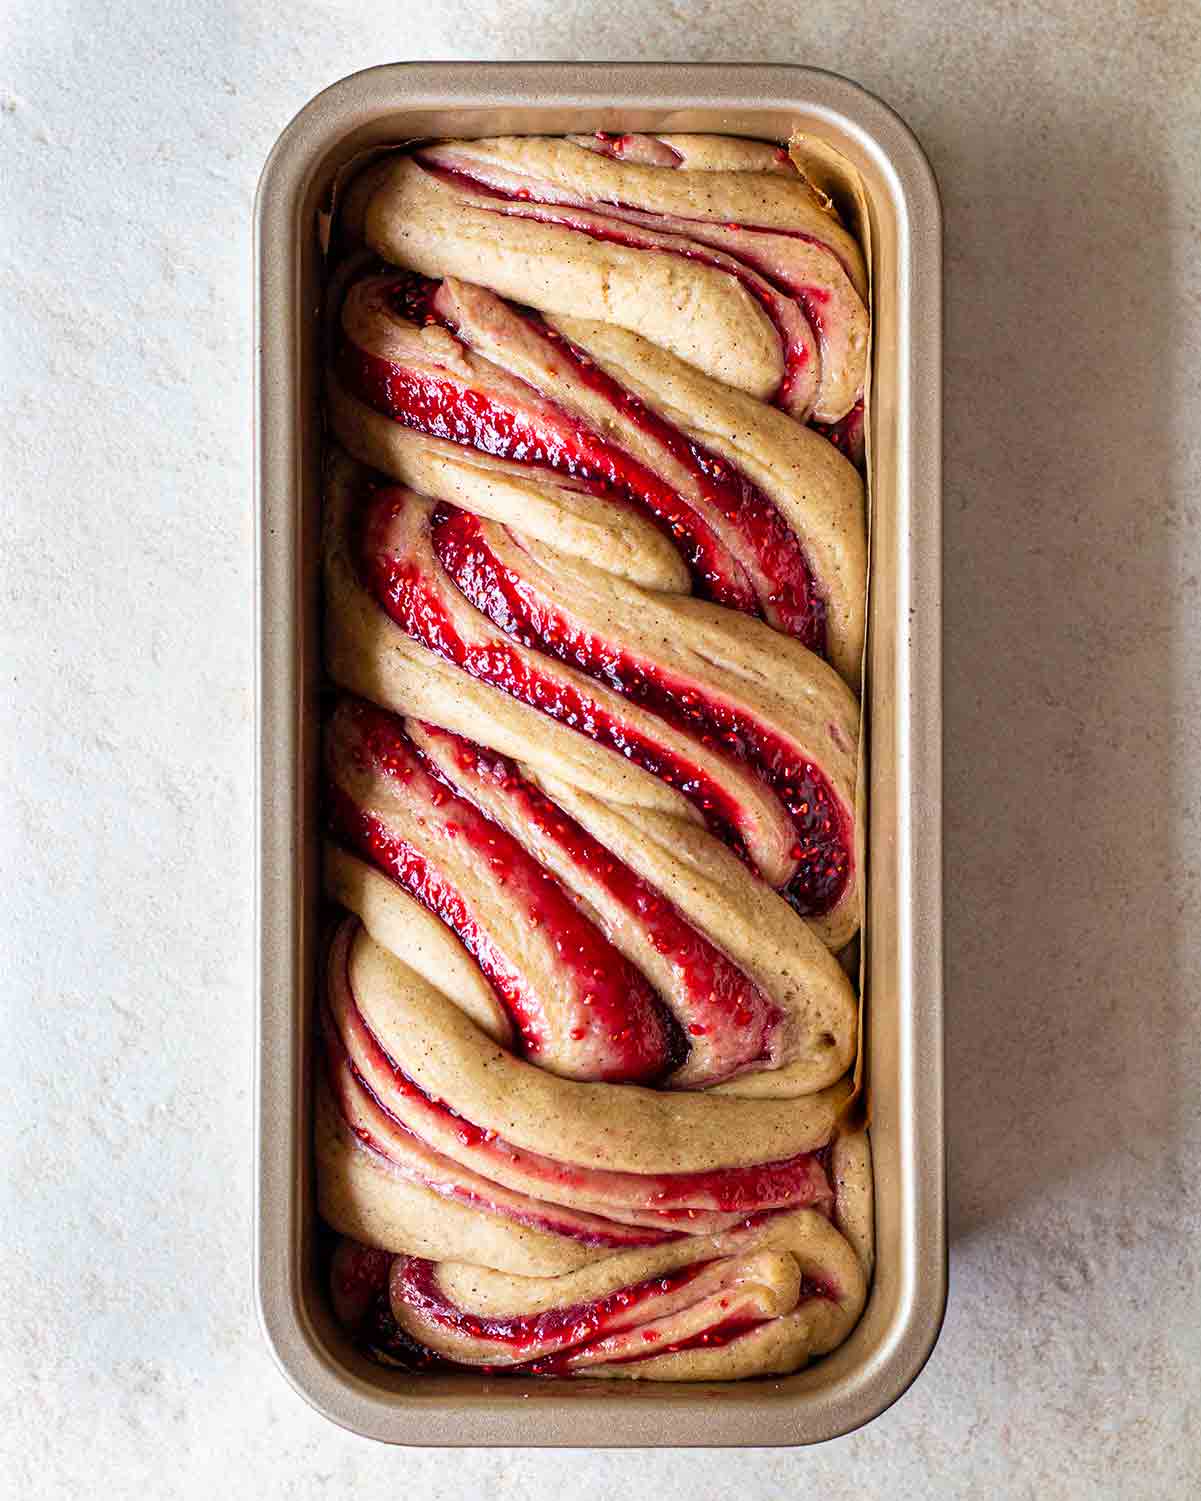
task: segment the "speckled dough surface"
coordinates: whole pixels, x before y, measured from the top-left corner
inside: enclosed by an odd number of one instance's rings
[[[789,1373],[844,1340],[862,1310],[872,1261],[870,1154],[845,1082],[857,1053],[857,998],[835,954],[857,931],[856,784],[866,565],[863,483],[850,457],[806,419],[838,422],[862,404],[867,342],[866,277],[858,247],[776,146],[710,137],[594,136],[439,143],[383,159],[350,184],[336,222],[328,417],[340,445],[328,457],[325,512],[326,665],[344,696],[327,724],[328,894],[347,911],[326,959],[318,1162],[322,1215],[343,1236],[329,1269],[334,1306],[361,1345],[384,1363],[677,1381]]]

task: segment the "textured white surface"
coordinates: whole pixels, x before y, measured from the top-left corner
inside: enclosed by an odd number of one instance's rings
[[[176,1498],[365,1495],[550,1497],[788,1495],[1192,1497],[1201,1492],[1198,1124],[1201,819],[1199,644],[1201,23],[1188,3],[1025,4],[657,3],[232,4],[21,0],[3,6],[3,475],[4,880],[3,1223],[0,1466],[6,1495]],[[810,1452],[399,1453],[341,1434],[309,1411],[276,1374],[254,1324],[250,1295],[251,802],[250,209],[258,170],[277,132],[314,91],[354,68],[403,56],[803,60],[853,75],[891,101],[919,133],[941,178],[947,217],[947,795],[952,1298],[942,1341],[915,1389],[868,1430]]]

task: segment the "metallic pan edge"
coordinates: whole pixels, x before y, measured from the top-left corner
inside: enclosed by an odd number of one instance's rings
[[[895,113],[854,84],[830,74],[788,65],[424,64],[387,65],[348,78],[316,97],[284,131],[262,173],[256,209],[257,328],[258,992],[256,1247],[259,1316],[277,1362],[298,1393],[332,1420],[367,1437],[418,1445],[646,1446],[807,1444],[846,1432],[876,1417],[912,1383],[937,1339],[946,1296],[942,1054],[940,547],[941,218],[936,184],[922,150]],[[317,496],[319,449],[317,330],[320,267],[314,226],[335,169],[368,146],[425,134],[531,133],[591,129],[703,130],[786,139],[794,127],[825,138],[861,172],[870,204],[876,309],[873,420],[873,564],[869,621],[868,1035],[865,1043],[873,1113],[878,1265],[870,1303],[852,1338],[829,1357],[790,1378],[702,1386],[404,1376],[371,1366],[348,1347],[333,1324],[314,1274],[316,1230],[309,1123],[312,944],[318,892],[313,802],[318,684]]]

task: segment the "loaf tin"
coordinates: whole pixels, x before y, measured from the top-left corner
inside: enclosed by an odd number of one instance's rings
[[[461,1446],[756,1446],[808,1444],[856,1429],[888,1407],[914,1380],[937,1339],[946,1297],[942,1021],[940,555],[941,218],[936,183],[917,141],[891,109],[850,81],[805,67],[744,65],[408,63],[362,71],[319,94],[285,129],[262,172],[256,208],[258,720],[256,1285],[260,1320],[279,1367],[298,1392],[328,1418],[360,1434],[399,1444]],[[869,417],[871,561],[865,707],[868,789],[864,1061],[875,1171],[876,1267],[869,1303],[851,1338],[831,1355],[789,1378],[698,1385],[401,1373],[364,1360],[334,1324],[321,1274],[312,1146],[312,1052],[320,878],[315,811],[322,687],[319,607],[321,234],[336,174],[363,152],[419,137],[595,131],[718,132],[787,142],[796,130],[835,149],[858,174],[867,208],[874,307],[874,348]]]

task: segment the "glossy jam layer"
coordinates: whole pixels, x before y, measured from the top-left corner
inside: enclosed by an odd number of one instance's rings
[[[686,1173],[643,1175],[610,1171],[562,1162],[515,1146],[496,1132],[482,1128],[444,1102],[425,1093],[385,1051],[356,1007],[347,1018],[349,1053],[339,1033],[329,1038],[334,1064],[348,1063],[354,1081],[397,1128],[424,1141],[448,1130],[485,1179],[491,1163],[501,1162],[541,1185],[552,1199],[556,1189],[590,1189],[598,1198],[636,1210],[665,1226],[680,1223],[697,1232],[697,1220],[708,1213],[747,1219],[782,1208],[812,1207],[826,1213],[832,1200],[828,1179],[816,1152],[764,1164]],[[621,1238],[596,1243],[653,1244],[673,1236],[666,1231],[635,1238],[636,1231],[621,1223],[611,1227]],[[366,1143],[387,1156],[387,1142],[379,1134]],[[368,1071],[377,1082],[385,1075],[385,1082],[374,1089],[365,1076]],[[554,1204],[541,1206],[553,1215]]]
[[[515,1355],[536,1347],[553,1350],[582,1346],[606,1334],[615,1324],[630,1325],[632,1313],[647,1302],[677,1290],[694,1280],[708,1263],[701,1261],[663,1276],[622,1288],[592,1302],[553,1308],[534,1315],[492,1317],[470,1314],[447,1299],[438,1286],[436,1263],[416,1257],[406,1257],[393,1268],[391,1283],[392,1296],[440,1325],[504,1348]]]
[[[692,1172],[644,1174],[608,1170],[562,1161],[521,1148],[422,1089],[386,1050],[358,1008],[348,973],[348,945],[342,955],[331,953],[330,1008],[322,1016],[331,1067],[331,1084],[338,1095],[343,1085],[362,1089],[369,1098],[368,1119],[377,1111],[385,1118],[362,1140],[387,1157],[388,1121],[408,1136],[469,1165],[465,1172],[487,1179],[502,1167],[538,1192],[540,1215],[557,1213],[554,1201],[580,1191],[602,1216],[588,1215],[585,1230],[605,1229],[604,1211],[628,1215],[631,1223],[669,1226],[679,1222],[692,1231],[725,1228],[734,1220],[783,1208],[811,1207],[826,1214],[832,1201],[827,1162],[820,1149],[765,1163]],[[632,1244],[628,1223],[610,1226],[619,1239],[601,1243]],[[443,1162],[439,1170],[454,1180],[453,1166]],[[557,1224],[562,1233],[576,1233]],[[635,1243],[656,1243],[653,1237]]]
[[[579,626],[511,566],[502,565],[488,544],[484,528],[477,516],[442,505],[435,511],[431,534],[439,561],[464,595],[500,629],[526,647],[545,652],[586,673],[700,741],[707,749],[728,755],[757,771],[785,804],[796,829],[798,870],[786,893],[802,915],[821,915],[833,909],[844,893],[851,864],[851,830],[841,804],[818,767],[800,755],[779,735],[748,713],[705,692],[702,684],[683,678],[631,654]]]
[[[687,565],[699,595],[745,613],[757,613],[757,600],[745,573],[700,516],[665,483],[629,455],[564,414],[553,428],[482,390],[401,366],[345,341],[339,356],[339,377],[343,385],[367,405],[407,427],[502,459],[563,474],[595,496],[613,496],[651,518],[670,536]]]
[[[824,654],[826,638],[824,601],[820,598],[800,543],[768,496],[733,463],[686,435],[599,367],[587,354],[533,313],[526,319],[556,351],[572,363],[577,380],[608,401],[690,475],[699,492],[736,532],[759,572],[770,582],[762,613],[776,626],[819,654]]]
[[[669,460],[687,473],[706,504],[721,519],[765,583],[758,594],[704,518],[660,476],[617,444],[563,411],[522,412],[510,401],[448,378],[439,379],[380,358],[347,343],[340,359],[342,380],[367,404],[405,425],[506,459],[552,469],[597,490],[616,492],[665,526],[688,563],[700,593],[730,607],[759,614],[821,655],[826,645],[825,608],[801,545],[768,496],[736,466],[669,423],[536,314],[525,311],[526,326],[572,369],[572,377],[640,431]],[[440,321],[454,333],[454,325],[436,313],[437,284],[408,273],[397,278],[387,297],[397,315],[417,324]]]
[[[715,1349],[725,1347],[741,1336],[771,1321],[743,1315],[733,1315],[683,1339],[658,1346],[650,1350],[626,1356],[619,1356],[606,1360],[605,1364],[626,1364],[694,1349]],[[798,1298],[798,1305],[815,1298],[833,1298],[833,1291],[827,1286],[806,1275],[802,1275]],[[720,1307],[726,1307],[729,1300],[721,1299]]]
[[[782,1014],[767,995],[738,967],[684,919],[673,903],[637,874],[523,776],[506,756],[426,724],[424,732],[453,750],[459,788],[470,798],[474,786],[482,787],[494,797],[500,797],[517,818],[546,844],[554,847],[602,891],[674,969],[690,1019],[685,1029],[691,1038],[706,1037],[726,1065],[720,1074],[695,1081],[708,1086],[770,1055],[771,1040]]]
[[[383,1364],[417,1372],[471,1371],[477,1374],[508,1376],[562,1376],[571,1374],[571,1358],[580,1351],[568,1350],[528,1362],[504,1366],[484,1365],[471,1366],[446,1359],[412,1338],[396,1321],[387,1287],[373,1292],[365,1313],[349,1328],[355,1343],[371,1358]],[[606,1359],[605,1364],[631,1364],[657,1356],[695,1348],[720,1348],[761,1325],[762,1320],[731,1318],[683,1340],[661,1346],[650,1340],[643,1351],[623,1357]]]
[[[539,929],[554,953],[554,984],[576,1020],[570,1035],[597,1055],[597,1068],[587,1070],[587,1077],[616,1082],[648,1082],[677,1066],[672,1026],[647,981],[577,908],[563,888],[514,838],[456,793],[427,767],[395,717],[364,702],[342,708],[353,720],[358,737],[352,752],[361,769],[395,779],[429,824],[473,854],[501,900],[531,929]],[[451,929],[476,960],[519,1029],[528,1055],[535,1060],[544,1048],[548,1010],[536,987],[500,946],[478,914],[439,866],[335,785],[330,788],[330,818],[334,834],[389,875]]]
[[[802,229],[740,221],[720,220],[660,212],[615,198],[576,201],[574,206],[590,214],[610,214],[648,228],[659,228],[667,233],[690,235],[716,247],[729,249],[728,240],[708,238],[723,231],[752,238],[749,246],[744,240],[733,253],[777,290],[806,301],[811,296],[824,303],[828,294],[820,287],[789,274],[777,259],[770,260],[755,250],[753,240],[758,237],[802,241],[831,258],[854,287],[855,279],[850,261],[826,239]],[[510,202],[518,213],[541,194],[545,200],[562,190],[529,177],[529,185],[515,191],[484,180],[461,161],[456,165],[438,158],[437,149],[414,152],[414,158],[432,175],[480,197]],[[786,150],[777,148],[775,170],[795,176],[798,172]],[[645,141],[645,137],[623,137],[622,141]],[[617,156],[617,152],[601,149],[598,154]],[[631,154],[618,159],[633,160]]]
[[[351,1057],[328,1010],[322,1016],[327,1081],[344,1120],[362,1148],[378,1156],[404,1176],[437,1194],[530,1228],[565,1237],[586,1245],[617,1251],[658,1245],[678,1238],[680,1233],[668,1228],[630,1225],[544,1201],[505,1188],[438,1152],[394,1112],[398,1108],[448,1128],[462,1141],[471,1131],[485,1137],[444,1103],[425,1095],[389,1059],[356,1011],[351,1030],[357,1057],[378,1083],[381,1062],[396,1075],[379,1094]],[[368,1032],[371,1061],[363,1059],[362,1029]]]
[[[539,1168],[545,1161],[510,1146],[492,1130],[482,1130],[444,1101],[422,1090],[385,1050],[360,1011],[351,988],[349,961],[351,935],[357,926],[352,920],[336,935],[329,959],[327,1003],[320,1014],[327,1082],[347,1127],[362,1147],[389,1162],[399,1173],[442,1197],[448,1197],[527,1226],[593,1246],[617,1250],[658,1245],[678,1238],[680,1232],[646,1214],[614,1219],[537,1196]],[[533,1194],[498,1182],[518,1169],[536,1190]],[[542,1172],[542,1178],[554,1184],[555,1172]],[[641,1194],[646,1197],[655,1181],[649,1179]],[[580,1177],[598,1177],[592,1170],[583,1169]],[[815,1165],[815,1181],[826,1184]]]
[[[471,675],[622,755],[681,793],[701,812],[710,831],[746,859],[745,845],[739,832],[744,810],[726,788],[691,761],[620,718],[583,687],[527,659],[501,635],[473,642],[463,640],[438,594],[436,581],[430,579],[406,556],[397,555],[387,544],[388,525],[406,504],[403,491],[378,491],[369,506],[362,559],[364,581],[380,605],[406,634]]]
[[[626,1354],[604,1355],[597,1364],[627,1364],[689,1350],[722,1348],[771,1320],[733,1313],[680,1340],[663,1343],[661,1331],[649,1326],[640,1332],[630,1313],[688,1285],[711,1263],[701,1261],[671,1273],[620,1289],[596,1301],[554,1308],[528,1316],[490,1317],[471,1314],[449,1301],[437,1285],[437,1264],[418,1257],[397,1257],[390,1279],[387,1314],[377,1308],[376,1317],[385,1346],[402,1353],[406,1362],[422,1367],[466,1368],[498,1375],[565,1375],[575,1370],[587,1374],[587,1356],[603,1338],[620,1330],[641,1336],[641,1345]],[[392,1299],[413,1308],[433,1322],[504,1349],[509,1357],[533,1350],[538,1352],[532,1359],[499,1365],[465,1365],[440,1357],[402,1332],[391,1316]],[[835,1289],[806,1274],[801,1279],[797,1306],[816,1298],[834,1299]],[[733,1295],[719,1299],[718,1309],[728,1309],[735,1300]],[[646,1310],[653,1321],[652,1306]]]
[[[770,1321],[749,1317],[731,1317],[681,1340],[662,1344],[655,1344],[649,1349],[625,1356],[617,1356],[606,1359],[605,1364],[620,1365],[632,1364],[652,1358],[700,1348],[716,1349],[727,1346],[740,1336],[748,1333]]]
[[[787,404],[810,359],[810,351],[792,319],[797,316],[778,289],[764,276],[728,253],[673,233],[665,223],[661,231],[650,227],[655,216],[638,212],[638,219],[648,222],[641,226],[628,215],[617,219],[603,213],[603,204],[570,205],[538,201],[535,187],[511,192],[484,182],[468,171],[439,164],[419,151],[413,157],[433,178],[485,200],[492,199],[507,202],[505,213],[584,234],[591,240],[616,244],[626,248],[688,260],[735,278],[759,305],[779,338],[785,373],[772,399],[781,406]]]
[[[567,1375],[573,1367],[588,1373],[580,1358],[619,1321],[627,1327],[631,1310],[688,1284],[704,1268],[704,1262],[621,1289],[600,1300],[513,1318],[480,1318],[455,1307],[438,1289],[435,1263],[415,1256],[396,1256],[343,1238],[330,1265],[330,1286],[336,1313],[355,1341],[377,1360],[414,1369],[471,1369],[491,1375]],[[539,1347],[536,1359],[509,1364],[469,1366],[441,1357],[402,1329],[392,1312],[392,1295],[443,1325],[501,1345],[513,1354]],[[720,1349],[768,1321],[742,1313],[731,1313],[686,1338],[663,1344],[658,1330],[644,1329],[643,1347],[625,1355],[607,1355],[604,1364],[628,1364],[691,1349]],[[796,1303],[837,1296],[834,1289],[805,1273]],[[718,1309],[727,1310],[734,1298],[722,1297]]]
[[[556,1190],[583,1189],[614,1205],[640,1211],[634,1218],[653,1222],[642,1227],[606,1221],[603,1215],[558,1211],[556,1204],[535,1200],[527,1222],[591,1243],[618,1246],[651,1245],[675,1238],[674,1223],[699,1234],[714,1213],[724,1216],[723,1228],[739,1217],[747,1221],[780,1208],[811,1207],[827,1213],[832,1193],[816,1152],[772,1163],[691,1173],[637,1175],[565,1163],[520,1148],[466,1118],[444,1101],[425,1093],[388,1054],[355,1006],[340,1020],[346,1031],[345,1042],[331,1015],[322,1017],[335,1095],[348,1080],[334,1077],[339,1067],[370,1100],[364,1116],[369,1121],[378,1110],[398,1130],[421,1142],[443,1140],[448,1132],[458,1144],[457,1157],[469,1157],[475,1166],[456,1176],[454,1164],[443,1161],[439,1168],[455,1195],[481,1201],[481,1196],[453,1183],[456,1177],[486,1179],[493,1163],[518,1171],[552,1198]],[[364,1144],[388,1157],[388,1125],[378,1121],[374,1130],[356,1130]]]

